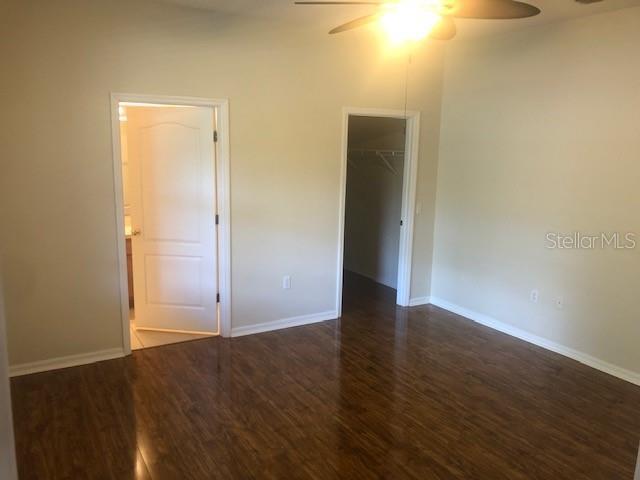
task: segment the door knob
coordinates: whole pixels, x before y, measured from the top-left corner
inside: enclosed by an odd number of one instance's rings
[[[136,229],[132,231],[132,236],[137,236],[141,234],[141,230],[140,229]]]

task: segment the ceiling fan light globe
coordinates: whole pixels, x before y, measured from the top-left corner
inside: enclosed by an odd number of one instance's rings
[[[399,2],[387,5],[380,19],[380,25],[392,44],[400,44],[412,41],[419,41],[427,37],[441,19],[441,16],[437,13],[440,0],[400,0]]]

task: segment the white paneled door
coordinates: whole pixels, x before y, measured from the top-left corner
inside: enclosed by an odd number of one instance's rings
[[[175,107],[171,106],[141,107],[127,107],[129,172],[129,198],[131,215],[135,314],[136,327],[191,332],[218,333],[217,305],[217,244],[215,218],[216,214],[214,120],[214,109],[207,107]]]

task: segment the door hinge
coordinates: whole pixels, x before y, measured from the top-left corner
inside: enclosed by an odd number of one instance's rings
[[[217,293],[216,298],[216,303],[220,303],[220,295],[221,294]]]
[[[400,226],[403,226],[403,220],[400,220]]]
[[[219,225],[219,216],[217,213],[215,216],[215,225]]]
[[[216,142],[218,141],[218,132],[215,130],[214,129],[213,136],[213,141]]]

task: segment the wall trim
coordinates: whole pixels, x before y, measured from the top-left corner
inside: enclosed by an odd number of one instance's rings
[[[246,326],[234,327],[231,331],[231,337],[237,337],[259,333],[283,329],[337,319],[338,316],[336,310],[287,318],[268,322],[260,323]]]
[[[13,377],[48,371],[89,364],[101,361],[125,357],[123,348],[110,349],[61,357],[10,366],[9,371],[9,376]]]
[[[9,379],[9,362],[8,357],[6,327],[6,318],[4,305],[3,286],[1,274],[0,275],[0,445],[2,449],[0,452],[0,476],[6,480],[18,480],[18,473],[16,457],[15,440],[12,409],[11,389]]]
[[[634,384],[640,386],[640,373],[634,372],[604,361],[595,357],[531,333],[495,319],[491,317],[460,306],[436,297],[431,297],[431,304],[469,319],[475,322],[535,345],[565,356],[593,368]]]

